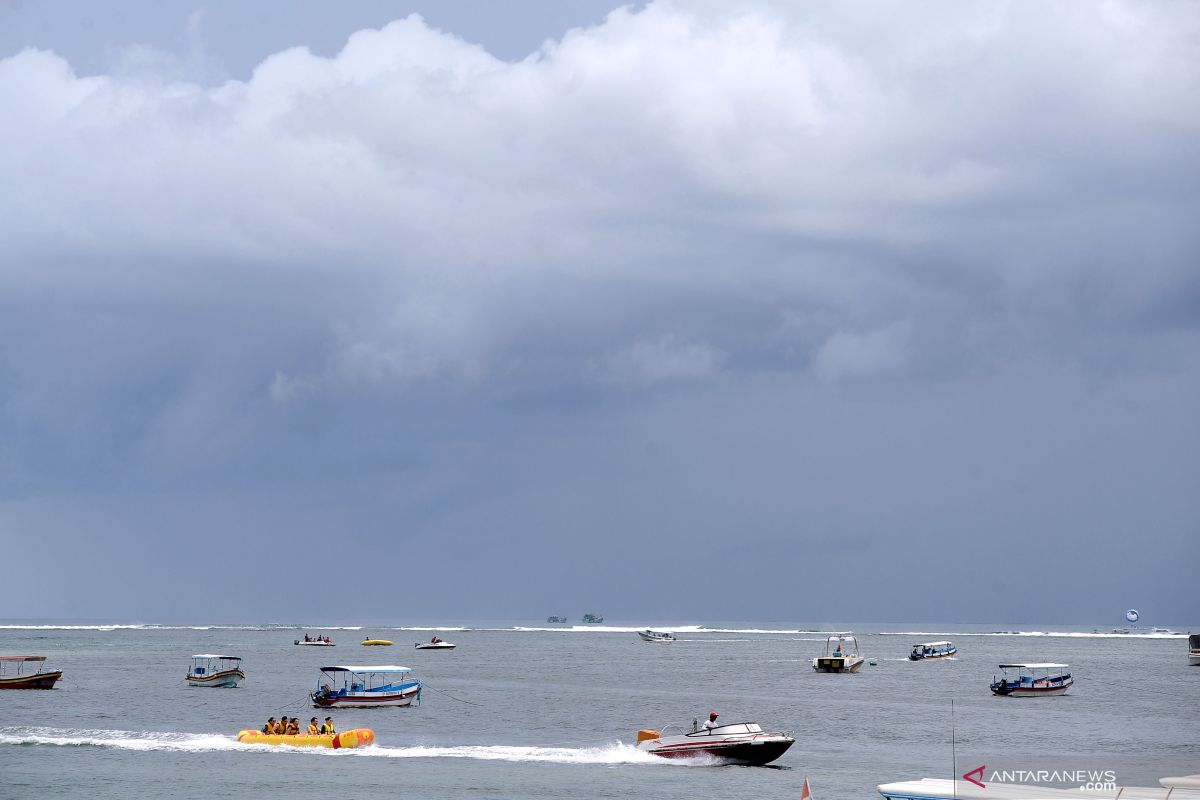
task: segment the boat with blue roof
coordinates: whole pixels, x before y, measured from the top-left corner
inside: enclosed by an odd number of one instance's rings
[[[315,688],[310,695],[313,705],[320,708],[336,708],[340,707],[361,708],[384,706],[407,706],[419,700],[422,686],[418,679],[411,677],[411,671],[408,667],[392,665],[349,666],[322,666]]]

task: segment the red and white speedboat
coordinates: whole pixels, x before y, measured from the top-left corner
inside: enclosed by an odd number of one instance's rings
[[[764,765],[776,760],[796,741],[789,733],[764,732],[759,724],[743,722],[723,725],[678,735],[664,735],[664,731],[644,729],[638,731],[637,749],[668,758],[681,758],[705,756],[715,757],[726,763],[748,765]]]

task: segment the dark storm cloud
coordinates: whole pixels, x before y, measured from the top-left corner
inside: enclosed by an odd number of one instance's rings
[[[293,569],[315,543],[387,536],[419,563],[457,563],[456,576],[429,610],[467,611],[496,562],[514,560],[494,608],[508,613],[558,607],[560,596],[637,613],[631,589],[655,578],[637,554],[665,563],[680,589],[706,572],[783,587],[819,560],[801,589],[775,596],[784,616],[893,616],[882,587],[923,565],[947,572],[1016,532],[1052,537],[1049,558],[1080,570],[1056,598],[1074,619],[1126,601],[1089,587],[1136,527],[1159,555],[1196,556],[1194,482],[1197,316],[1198,15],[1192,6],[1104,4],[911,6],[888,20],[864,5],[829,9],[660,3],[569,32],[522,60],[504,60],[415,16],[356,34],[330,58],[300,47],[265,55],[248,79],[195,85],[149,58],[108,74],[80,76],[56,53],[29,48],[1,60],[0,195],[0,466],[8,525],[82,536],[80,527],[132,549],[166,531],[234,530]],[[1197,608],[1144,574],[1132,591],[1182,615]],[[876,588],[840,606],[824,599],[850,567]],[[254,574],[213,555],[182,567],[249,581]],[[1046,585],[1037,569],[992,591]],[[417,576],[403,592],[408,604],[433,586]],[[926,598],[893,614],[939,614]],[[983,598],[962,614],[992,613]],[[1037,617],[1035,599],[1011,612]]]

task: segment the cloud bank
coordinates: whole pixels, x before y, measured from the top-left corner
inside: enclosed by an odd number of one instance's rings
[[[1057,408],[1105,394],[1097,428],[1121,425],[1122,409],[1148,395],[1196,400],[1200,286],[1198,263],[1200,16],[1191,4],[911,4],[895,14],[852,2],[835,8],[659,2],[564,36],[514,64],[412,17],[353,34],[333,59],[298,48],[265,56],[249,80],[208,87],[176,81],[147,57],[114,74],[79,76],[55,53],[27,49],[0,60],[0,249],[0,477],[10,503],[36,505],[52,498],[190,491],[358,480],[379,488],[366,528],[385,514],[475,548],[489,514],[560,530],[602,513],[611,490],[589,494],[589,478],[663,460],[642,479],[671,496],[697,430],[716,436],[709,458],[730,460],[759,435],[733,419],[748,414],[766,428],[842,415],[833,409],[875,394],[890,401],[844,423],[882,436],[925,396],[959,412],[1005,394],[1026,423],[1044,401]],[[762,490],[731,489],[727,524],[760,506],[763,549],[786,536],[768,519],[795,513],[773,471],[797,466],[781,453],[742,477]],[[1138,441],[1150,458],[1164,440],[1198,443],[1195,419],[1171,409]],[[895,524],[806,507],[828,529],[883,530]],[[678,528],[704,519],[670,521],[636,488],[644,503],[622,526]],[[1171,525],[1195,524],[1196,504],[1171,501]],[[848,444],[830,439],[809,454],[840,459]],[[553,509],[527,486],[554,484]],[[724,475],[693,475],[701,486],[727,485]],[[579,481],[563,481],[562,463],[579,464]],[[870,478],[877,492],[892,472]]]

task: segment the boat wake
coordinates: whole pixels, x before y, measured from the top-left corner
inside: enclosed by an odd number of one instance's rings
[[[412,759],[468,759],[485,761],[536,762],[556,764],[639,764],[663,766],[705,766],[721,762],[710,758],[684,759],[663,759],[621,742],[582,748],[494,745],[434,746],[375,746],[339,751],[321,748],[301,748],[238,743],[231,735],[162,732],[32,727],[0,727],[0,745],[33,746],[92,747],[139,751],[192,752],[237,751],[263,753],[301,754],[318,757],[358,757]]]

